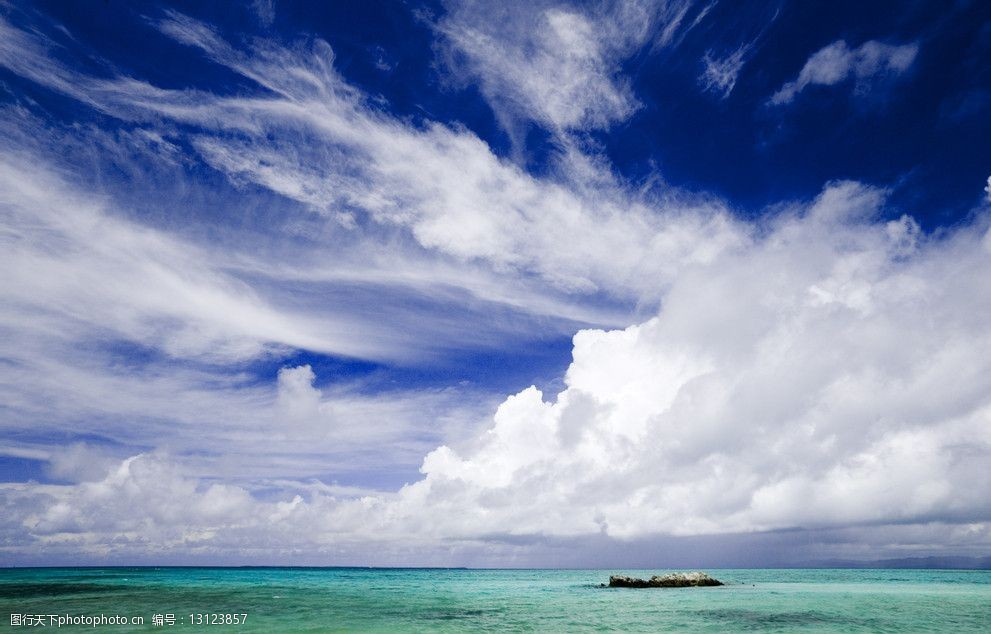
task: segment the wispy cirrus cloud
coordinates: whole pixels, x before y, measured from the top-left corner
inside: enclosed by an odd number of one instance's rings
[[[729,248],[745,239],[717,201],[676,195],[663,200],[642,199],[596,165],[562,161],[553,177],[538,179],[495,155],[472,133],[430,123],[419,129],[375,114],[332,70],[330,48],[321,42],[302,56],[261,46],[248,65],[204,26],[173,16],[161,28],[283,96],[280,100],[224,99],[211,103],[217,117],[207,117],[198,109],[187,113],[141,99],[138,103],[161,114],[201,125],[217,121],[246,135],[232,138],[215,134],[192,139],[207,162],[232,176],[250,179],[303,202],[311,202],[311,193],[328,205],[358,209],[379,223],[407,228],[421,246],[465,260],[482,260],[497,268],[509,267],[525,274],[535,274],[554,286],[571,291],[603,291],[640,297],[647,291],[630,272],[635,258],[645,267],[705,260],[717,249]],[[301,157],[283,147],[277,136],[293,131],[305,131],[327,155]],[[257,126],[277,133],[275,142],[260,142]],[[575,242],[566,248],[556,239],[563,226]],[[668,278],[670,272],[650,271],[653,280]]]
[[[780,7],[769,13],[753,27],[754,36],[733,48],[724,48],[718,54],[715,49],[707,49],[701,60],[703,69],[696,80],[702,91],[712,93],[725,100],[733,92],[741,71],[755,53],[761,40],[766,36],[767,32],[780,16]],[[702,20],[717,3],[711,3],[696,18],[696,22]]]
[[[521,128],[532,122],[552,132],[562,142],[573,133],[606,129],[630,117],[641,107],[621,66],[632,57],[676,45],[702,19],[710,7],[703,8],[690,23],[687,18],[695,3],[688,1],[620,0],[595,4],[549,3],[451,3],[446,14],[434,25],[444,44],[442,51],[446,67],[458,81],[477,84],[499,121],[517,146],[523,142]]]
[[[698,81],[703,90],[715,93],[725,100],[735,87],[737,78],[745,63],[745,58],[748,51],[747,47],[741,47],[724,58],[714,58],[709,51],[704,56],[702,61],[704,66],[702,74],[698,77]]]
[[[622,2],[594,17],[579,8],[544,4],[510,5],[456,4],[436,26],[450,47],[450,64],[454,70],[477,79],[486,97],[496,110],[505,126],[515,118],[534,120],[554,130],[604,128],[629,116],[639,106],[619,70],[619,61],[647,39],[652,19],[651,2]]]

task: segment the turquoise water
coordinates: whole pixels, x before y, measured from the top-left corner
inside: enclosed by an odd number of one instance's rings
[[[37,626],[11,626],[11,615],[115,616],[144,618],[144,625],[62,626],[59,631],[131,632],[136,631],[192,630],[252,632],[491,632],[515,631],[564,632],[587,631],[706,632],[991,632],[991,571],[871,570],[707,570],[730,585],[724,587],[640,590],[599,588],[614,573],[648,576],[662,570],[465,570],[268,568],[258,569],[206,568],[77,568],[73,569],[0,569],[0,629],[7,631],[40,631]],[[247,614],[246,622],[236,625],[191,625],[191,614]],[[176,625],[152,625],[155,614],[174,614]],[[46,618],[45,632],[56,629]]]

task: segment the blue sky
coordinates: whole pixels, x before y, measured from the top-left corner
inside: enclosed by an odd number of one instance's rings
[[[13,563],[229,563],[567,565],[683,561],[689,551],[715,566],[933,554],[986,554],[991,540],[988,463],[991,458],[991,238],[990,234],[991,12],[982,3],[757,3],[630,1],[609,3],[301,3],[261,0],[244,4],[0,2],[0,201],[4,270],[0,319],[0,480],[2,561]]]

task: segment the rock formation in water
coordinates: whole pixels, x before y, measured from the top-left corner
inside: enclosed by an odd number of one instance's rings
[[[702,572],[691,572],[689,573],[674,573],[661,576],[655,575],[648,580],[618,575],[610,576],[609,587],[643,588],[662,587],[667,588],[709,586],[720,586],[725,584]]]

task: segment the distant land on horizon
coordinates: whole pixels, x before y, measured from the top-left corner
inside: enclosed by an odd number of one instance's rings
[[[948,569],[971,570],[991,570],[991,556],[978,557],[956,556],[924,556],[922,557],[892,558],[866,561],[835,559],[813,561],[798,567],[825,568],[871,568],[882,569],[886,568],[899,569]]]

